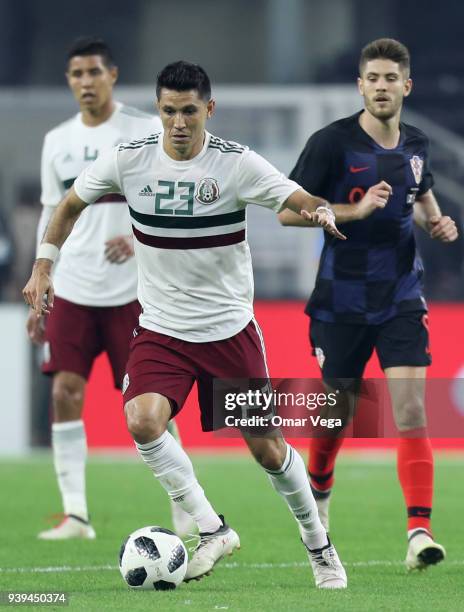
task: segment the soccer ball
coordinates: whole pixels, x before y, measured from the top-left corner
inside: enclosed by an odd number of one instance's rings
[[[137,530],[128,536],[121,546],[119,557],[119,567],[124,580],[131,588],[142,589],[169,590],[174,589],[182,582],[186,574],[188,559],[187,551],[182,541],[170,530],[157,526],[149,526]]]

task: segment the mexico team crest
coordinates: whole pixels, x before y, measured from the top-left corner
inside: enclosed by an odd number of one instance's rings
[[[218,184],[216,180],[212,178],[203,178],[199,183],[196,192],[195,197],[198,202],[202,204],[212,204],[218,200],[220,196]]]
[[[125,373],[123,380],[122,387],[122,393],[124,394],[129,386],[130,382],[130,379],[128,373]]]
[[[422,178],[423,164],[424,164],[423,159],[418,156],[414,155],[410,160],[410,164],[413,172],[416,183],[418,186],[420,183]]]

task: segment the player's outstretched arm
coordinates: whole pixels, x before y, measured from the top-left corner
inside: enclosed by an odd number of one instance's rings
[[[285,201],[285,209],[279,213],[279,219],[282,225],[287,225],[305,227],[322,227],[327,231],[341,239],[345,239],[344,235],[339,232],[335,225],[349,222],[364,219],[377,210],[385,207],[392,192],[391,186],[384,180],[370,188],[360,202],[353,204],[330,204],[320,198],[312,196],[302,189],[295,192]]]
[[[364,196],[359,202],[352,204],[332,204],[332,210],[334,211],[337,223],[340,224],[355,221],[363,220],[369,216],[377,210],[382,209],[387,205],[389,197],[392,193],[392,189],[390,185],[383,180],[377,184],[370,187]]]
[[[320,198],[311,195],[303,189],[299,189],[291,194],[284,203],[285,210],[279,213],[279,218],[282,224],[293,225],[293,223],[285,223],[285,216],[282,220],[282,217],[286,211],[296,213],[302,218],[303,223],[299,222],[297,225],[312,227],[321,227],[330,234],[342,240],[347,238],[341,233],[340,233],[335,224],[335,216],[328,202]]]
[[[446,243],[452,242],[457,239],[458,235],[456,224],[453,219],[448,216],[443,216],[432,190],[429,190],[418,197],[414,205],[414,220],[416,224],[429,234],[431,238],[439,240]]]
[[[37,258],[33,267],[31,276],[23,290],[24,301],[33,308],[37,316],[48,314],[53,306],[54,292],[50,274],[53,263],[62,245],[71,232],[74,224],[87,204],[78,197],[72,187],[57,208],[50,221],[41,244],[37,253]]]
[[[314,222],[306,219],[299,213],[297,213],[290,209],[286,208],[277,215],[282,226],[308,227],[320,227]]]

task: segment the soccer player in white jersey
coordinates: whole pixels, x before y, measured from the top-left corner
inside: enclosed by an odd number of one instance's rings
[[[44,345],[43,371],[53,376],[52,396],[53,408],[52,443],[56,473],[64,507],[64,519],[58,526],[39,533],[40,539],[95,538],[95,532],[89,521],[85,488],[86,437],[82,415],[85,386],[94,360],[101,351],[106,351],[112,368],[115,387],[121,388],[133,330],[137,323],[140,307],[137,298],[137,271],[133,253],[131,225],[125,198],[116,190],[100,198],[97,205],[84,212],[61,253],[59,263],[54,272],[56,295],[55,307],[46,323],[31,310],[26,327],[32,342]],[[95,38],[80,38],[69,49],[66,75],[68,84],[80,107],[79,113],[47,133],[42,152],[41,174],[43,207],[37,233],[39,244],[54,210],[81,171],[101,154],[119,143],[159,131],[162,127],[159,118],[114,101],[112,93],[118,74],[110,49],[103,41]],[[191,529],[191,519],[173,503],[174,528],[183,535]]]
[[[193,383],[197,382],[203,430],[213,429],[211,379],[216,378],[264,378],[268,376],[261,334],[253,316],[253,286],[251,262],[246,236],[245,212],[247,204],[258,204],[277,212],[287,207],[325,228],[330,233],[343,240],[334,223],[337,212],[350,206],[355,215],[355,205],[333,205],[304,191],[257,154],[236,143],[227,142],[208,133],[204,126],[215,110],[209,79],[201,67],[182,61],[164,67],[157,79],[157,103],[165,133],[120,146],[101,156],[82,172],[55,212],[39,250],[32,274],[22,294],[38,315],[51,310],[55,299],[50,274],[55,258],[82,211],[109,192],[124,193],[131,217],[139,276],[138,296],[143,309],[132,345],[123,385],[127,425],[141,456],[171,498],[197,521],[201,539],[188,565],[186,580],[198,579],[209,573],[217,562],[240,546],[239,536],[212,507],[196,478],[188,456],[167,430],[168,421],[180,411]],[[297,522],[319,588],[346,588],[346,573],[320,521],[302,459],[277,431],[273,436],[243,436],[251,452],[266,471],[273,487],[284,498]],[[370,191],[371,211],[384,206],[389,196],[375,195]]]

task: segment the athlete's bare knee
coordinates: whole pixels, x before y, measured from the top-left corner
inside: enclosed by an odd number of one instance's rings
[[[52,401],[55,421],[65,421],[79,419],[81,418],[84,396],[85,384],[85,380],[77,375],[59,373],[54,376],[52,388]]]
[[[150,394],[150,399],[146,395],[136,397],[125,404],[125,412],[127,427],[135,441],[144,444],[160,437],[166,429],[170,416],[170,406],[166,399],[156,394]]]
[[[265,469],[274,471],[281,468],[285,459],[287,447],[283,438],[278,437],[276,438],[252,438],[247,440],[247,443],[256,461]]]
[[[396,410],[397,418],[396,416],[397,426],[400,431],[405,431],[426,426],[426,420],[424,404],[420,399],[412,399],[402,403],[402,405]]]

